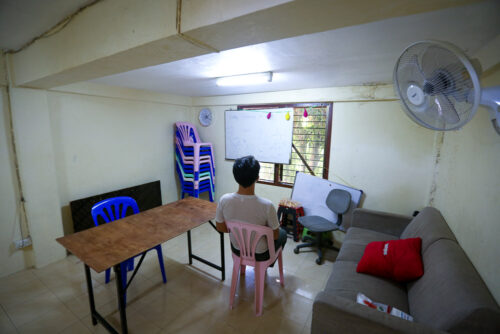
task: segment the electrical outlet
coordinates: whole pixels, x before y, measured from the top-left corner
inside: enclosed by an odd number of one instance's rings
[[[23,239],[14,241],[14,245],[16,249],[21,249],[30,246],[32,244],[31,237],[30,237]]]

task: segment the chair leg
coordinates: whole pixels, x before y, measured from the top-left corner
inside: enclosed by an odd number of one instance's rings
[[[314,242],[305,243],[297,245],[294,250],[294,253],[297,254],[299,253],[299,249],[301,248],[308,247],[313,247],[317,244],[315,240]]]
[[[322,232],[312,232],[314,233],[316,237],[314,241],[308,243],[304,243],[296,246],[293,253],[297,254],[299,253],[299,249],[305,247],[316,247],[317,249],[318,258],[314,261],[319,265],[320,265],[323,259],[323,255],[322,248],[324,247],[322,239]]]
[[[282,251],[280,251],[278,258],[279,271],[280,277],[280,283],[284,288],[284,279],[283,268],[282,255]]]
[[[109,267],[107,270],[106,268],[105,275],[105,282],[106,284],[109,283],[110,279],[110,273],[111,269]]]
[[[163,281],[164,285],[167,281],[166,275],[165,273],[164,262],[161,245],[159,245],[155,247],[155,248],[157,252],[159,262],[162,276]]]
[[[255,310],[256,316],[258,316],[262,315],[263,302],[264,292],[264,286],[265,280],[266,268],[262,266],[262,263],[258,263],[255,267]]]
[[[234,300],[236,287],[238,280],[238,274],[240,267],[240,263],[241,259],[235,255],[233,254],[232,253],[233,259],[233,269],[231,285],[230,294],[230,300],[229,305],[231,309],[233,308],[233,304]]]
[[[126,305],[126,295],[127,277],[127,273],[128,263],[127,261],[120,263],[120,268],[122,279],[122,285],[124,290],[123,297],[124,304]]]
[[[128,263],[128,271],[133,271],[134,269],[134,258],[132,258],[127,261]]]

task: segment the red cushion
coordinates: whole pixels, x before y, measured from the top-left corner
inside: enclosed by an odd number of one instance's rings
[[[381,277],[389,278],[399,282],[404,282],[413,280],[422,276],[424,272],[421,254],[421,250],[422,238],[410,238],[397,240],[371,242],[366,247],[362,258],[357,266],[357,272],[369,274]]]

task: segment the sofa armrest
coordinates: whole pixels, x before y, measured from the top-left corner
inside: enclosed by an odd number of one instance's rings
[[[340,297],[321,291],[316,297],[313,305],[313,309],[311,329],[311,334],[322,334],[333,333],[337,334],[344,333],[354,334],[359,333],[426,333],[445,333],[420,323],[408,321],[382,312],[357,303],[342,297]]]
[[[393,235],[399,237],[403,231],[413,218],[413,217],[365,209],[358,208],[353,211],[353,214],[351,227],[357,227],[362,228]]]

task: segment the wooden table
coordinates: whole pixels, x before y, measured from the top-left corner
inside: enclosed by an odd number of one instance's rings
[[[216,203],[192,197],[187,198],[155,208],[86,230],[56,239],[61,244],[70,252],[84,262],[92,321],[95,326],[99,320],[111,333],[119,333],[96,311],[94,300],[90,271],[89,267],[99,273],[110,267],[114,268],[119,306],[122,333],[127,333],[127,324],[124,297],[124,293],[134,277],[144,258],[146,251],[185,232],[188,234],[188,245],[189,265],[193,258],[221,271],[222,280],[225,279],[224,244],[224,236],[220,231],[221,261],[221,266],[212,263],[192,253],[190,230],[207,222],[215,229],[215,225],[211,220],[215,218]],[[120,263],[143,252],[143,254],[130,279],[123,289],[120,271]]]

